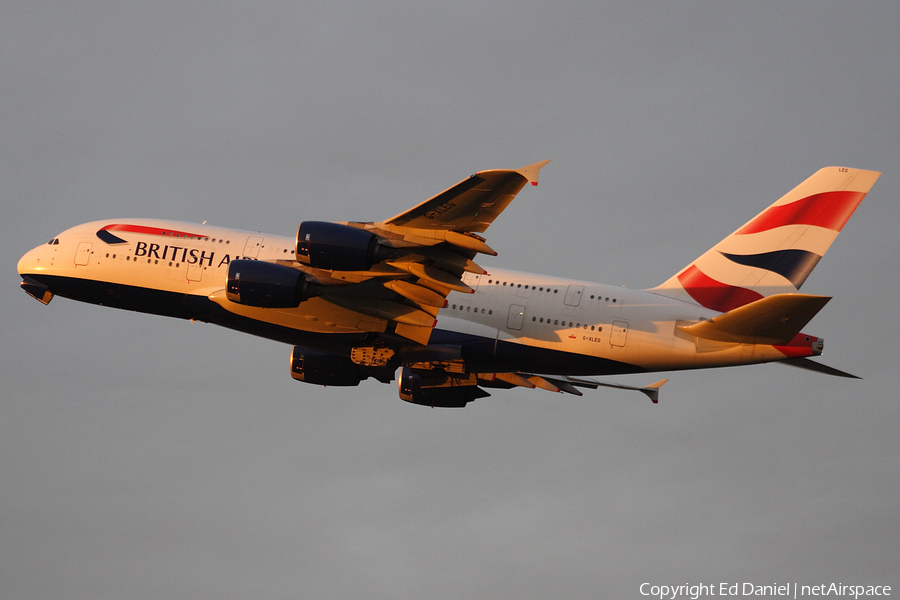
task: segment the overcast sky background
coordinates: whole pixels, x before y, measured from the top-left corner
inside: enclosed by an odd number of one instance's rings
[[[638,598],[640,583],[780,582],[900,585],[898,297],[900,133],[900,6],[895,2],[610,3],[604,2],[328,2],[3,2],[0,28],[0,246],[3,258],[0,429],[0,598],[51,598]],[[640,394],[603,389],[578,398],[528,390],[498,391],[463,410],[434,410],[400,402],[394,384],[325,389],[296,382],[289,377],[287,346],[214,327],[56,299],[46,308],[19,291],[15,263],[22,254],[77,223],[106,218],[157,216],[293,236],[301,220],[383,220],[485,168],[516,168],[547,158],[539,188],[526,188],[486,235],[500,255],[483,264],[640,288],[659,284],[822,166],[841,165],[885,172],[802,290],[835,297],[806,329],[827,340],[822,362],[865,377],[854,382],[776,365],[671,374],[657,407]],[[645,384],[660,378],[647,375],[617,380]]]

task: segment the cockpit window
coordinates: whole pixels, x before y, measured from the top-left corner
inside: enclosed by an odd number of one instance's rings
[[[51,239],[48,243],[48,245],[58,245],[59,243],[59,239],[57,238],[53,238],[55,239]]]

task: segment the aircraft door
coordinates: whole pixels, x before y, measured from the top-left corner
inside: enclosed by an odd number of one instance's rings
[[[564,303],[566,305],[575,307],[579,306],[584,288],[582,285],[573,285],[568,286]]]
[[[525,306],[517,305],[511,305],[509,309],[507,325],[508,329],[515,330],[521,330],[523,325],[525,312]]]
[[[199,260],[198,262],[191,264],[187,264],[187,280],[195,282],[200,281],[202,277],[202,267]]]
[[[629,325],[627,321],[613,321],[610,336],[610,344],[613,346],[624,347],[626,342],[627,333]]]
[[[81,242],[78,246],[74,260],[74,264],[82,266],[88,266],[92,248],[92,243],[86,242]]]
[[[478,288],[482,274],[475,274],[466,272],[463,274],[462,281],[474,290]]]
[[[257,236],[250,236],[245,245],[243,252],[243,257],[257,258],[264,238]]]

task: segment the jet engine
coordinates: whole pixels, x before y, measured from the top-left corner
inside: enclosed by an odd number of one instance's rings
[[[301,271],[293,268],[273,263],[251,260],[236,259],[229,264],[226,286],[226,296],[230,301],[244,305],[265,308],[294,308],[309,297],[309,282]]]
[[[448,374],[428,375],[415,374],[410,368],[404,366],[401,370],[399,385],[399,394],[401,399],[411,403],[425,406],[445,408],[464,408],[468,402],[491,395],[467,380],[452,377]]]
[[[327,222],[309,221],[300,223],[296,239],[296,252],[298,260],[315,268],[342,271],[363,271],[384,260],[392,258],[391,252],[380,242],[378,237],[368,231],[340,224]]]
[[[357,386],[365,378],[361,373],[359,367],[351,361],[349,357],[316,351],[300,346],[293,346],[290,364],[292,378],[308,383],[329,386]]]

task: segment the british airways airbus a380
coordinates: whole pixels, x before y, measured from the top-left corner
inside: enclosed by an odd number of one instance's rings
[[[116,219],[91,222],[71,228],[24,255],[17,265],[24,290],[46,305],[56,295],[100,305],[208,322],[293,345],[290,366],[294,379],[318,385],[356,385],[370,376],[387,384],[399,369],[400,398],[424,406],[457,407],[489,395],[483,388],[538,388],[581,395],[578,388],[616,387],[639,390],[656,402],[663,380],[641,388],[595,380],[592,376],[729,366],[778,361],[831,374],[850,375],[807,359],[822,353],[823,340],[800,331],[830,298],[797,292],[881,173],[840,167],[823,168],[655,289],[638,290],[497,269],[486,271],[473,261],[479,253],[497,255],[481,235],[529,181],[536,185],[544,161],[516,170],[483,170],[413,208],[383,222],[302,222],[294,238],[162,220]]]

